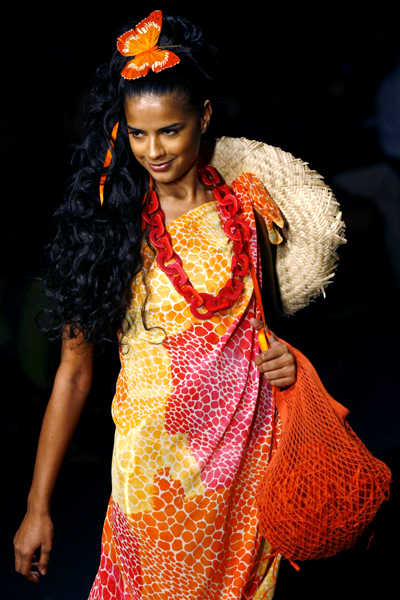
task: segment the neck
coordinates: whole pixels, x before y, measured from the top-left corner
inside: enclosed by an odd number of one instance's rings
[[[211,188],[207,188],[203,183],[199,181],[197,165],[197,160],[192,167],[179,179],[167,184],[154,182],[154,188],[156,192],[165,217],[165,224],[167,225],[175,219],[195,208],[214,199],[213,193]]]
[[[166,183],[154,182],[154,188],[159,198],[161,203],[166,202],[184,202],[189,204],[198,202],[199,197],[204,194],[204,185],[199,181],[198,177],[197,160],[188,171],[178,179],[170,183]]]

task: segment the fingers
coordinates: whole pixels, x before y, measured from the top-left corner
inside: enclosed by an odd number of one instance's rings
[[[255,362],[258,366],[267,361],[269,362],[276,361],[282,358],[283,365],[291,363],[291,355],[286,345],[279,342],[277,344],[271,345],[271,348],[259,354],[255,359]],[[276,368],[278,364],[274,363],[274,368]]]
[[[250,321],[251,326],[257,330],[263,329],[264,325],[263,321],[258,320],[254,318],[251,318]]]
[[[42,576],[46,574],[49,561],[50,557],[50,552],[51,548],[44,548],[42,545],[40,559],[38,565],[39,570]]]
[[[282,366],[279,362],[277,363],[271,360],[271,365],[267,362],[262,363],[258,368],[259,372],[263,374],[270,384],[277,387],[287,387],[293,384],[295,380],[295,368],[293,364],[290,364]]]
[[[251,326],[258,331],[262,329],[264,329],[264,330],[270,344],[271,340],[275,343],[279,343],[272,331],[271,331],[266,324],[264,328],[264,322],[261,320],[256,319],[251,317],[250,322]]]
[[[270,332],[269,332],[267,327],[264,327],[263,321],[258,320],[254,318],[250,318],[250,322],[252,326],[258,333],[257,333],[260,350],[263,351],[267,350],[269,347],[269,342],[267,341],[270,336]]]
[[[268,341],[271,347],[276,346],[277,344],[284,345],[280,342],[279,342],[275,336],[275,334],[270,330],[268,330]]]
[[[49,514],[43,515],[39,517],[36,515],[32,516],[32,513],[27,513],[21,525],[14,538],[15,564],[15,570],[20,573],[28,580],[37,583],[41,575],[45,575],[47,571],[53,536],[53,526]],[[40,548],[40,558],[38,562],[34,553]]]
[[[264,376],[271,385],[275,387],[284,388],[290,387],[295,381],[294,370],[290,369],[291,370],[284,370],[280,369],[272,372],[267,372],[263,373]]]
[[[36,561],[36,556],[27,552],[20,552],[16,551],[15,556],[15,570],[20,573],[30,581],[37,583],[39,580],[40,575],[46,575],[50,556],[50,552],[42,549],[39,561]]]
[[[38,564],[35,555],[24,550],[20,551],[16,550],[15,553],[15,570],[20,573],[29,581],[36,583],[38,583],[39,579]]]
[[[258,368],[259,372],[263,374],[270,384],[276,387],[290,387],[296,380],[296,362],[286,345],[276,340],[275,336],[270,337],[271,348],[260,354],[256,357],[254,361]]]

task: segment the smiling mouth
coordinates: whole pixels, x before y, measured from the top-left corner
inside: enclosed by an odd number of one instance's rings
[[[170,159],[172,160],[166,162],[154,164],[155,163],[148,163],[149,167],[153,170],[158,172],[161,171],[168,169],[168,168],[172,162],[173,159]]]

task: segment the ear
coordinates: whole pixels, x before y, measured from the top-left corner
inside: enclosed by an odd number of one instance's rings
[[[209,126],[212,114],[212,109],[210,100],[206,100],[204,104],[203,112],[201,118],[201,134],[204,134],[207,130]]]

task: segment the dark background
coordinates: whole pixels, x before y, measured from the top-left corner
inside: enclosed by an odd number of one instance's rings
[[[219,50],[225,113],[219,124],[224,135],[247,137],[278,146],[309,163],[312,168],[323,174],[342,206],[348,243],[341,247],[338,273],[326,294],[294,316],[283,320],[277,332],[310,357],[330,393],[351,410],[349,422],[370,450],[393,469],[392,499],[381,507],[373,526],[374,537],[367,551],[370,530],[353,548],[334,558],[302,564],[299,574],[285,561],[278,581],[276,600],[294,597],[313,599],[381,598],[393,596],[399,544],[398,486],[400,430],[398,339],[399,329],[399,247],[400,181],[399,158],[386,152],[381,142],[376,100],[382,82],[397,66],[400,60],[397,2],[361,3],[260,3],[249,0],[236,9],[231,2],[110,3],[101,10],[99,3],[47,5],[50,11],[32,3],[27,9],[7,10],[3,16],[1,79],[0,148],[1,163],[0,369],[2,388],[0,436],[2,464],[1,580],[0,599],[86,600],[99,563],[102,524],[111,487],[110,472],[113,432],[110,410],[118,369],[115,346],[96,358],[93,389],[63,467],[53,501],[55,540],[49,571],[37,587],[13,573],[12,538],[24,514],[40,427],[59,356],[59,345],[47,343],[33,322],[40,303],[40,286],[37,280],[43,269],[42,252],[52,211],[63,192],[73,148],[80,138],[79,105],[90,87],[95,66],[106,60],[114,49],[117,29],[129,18],[142,18],[155,9],[190,15],[202,24]]]

